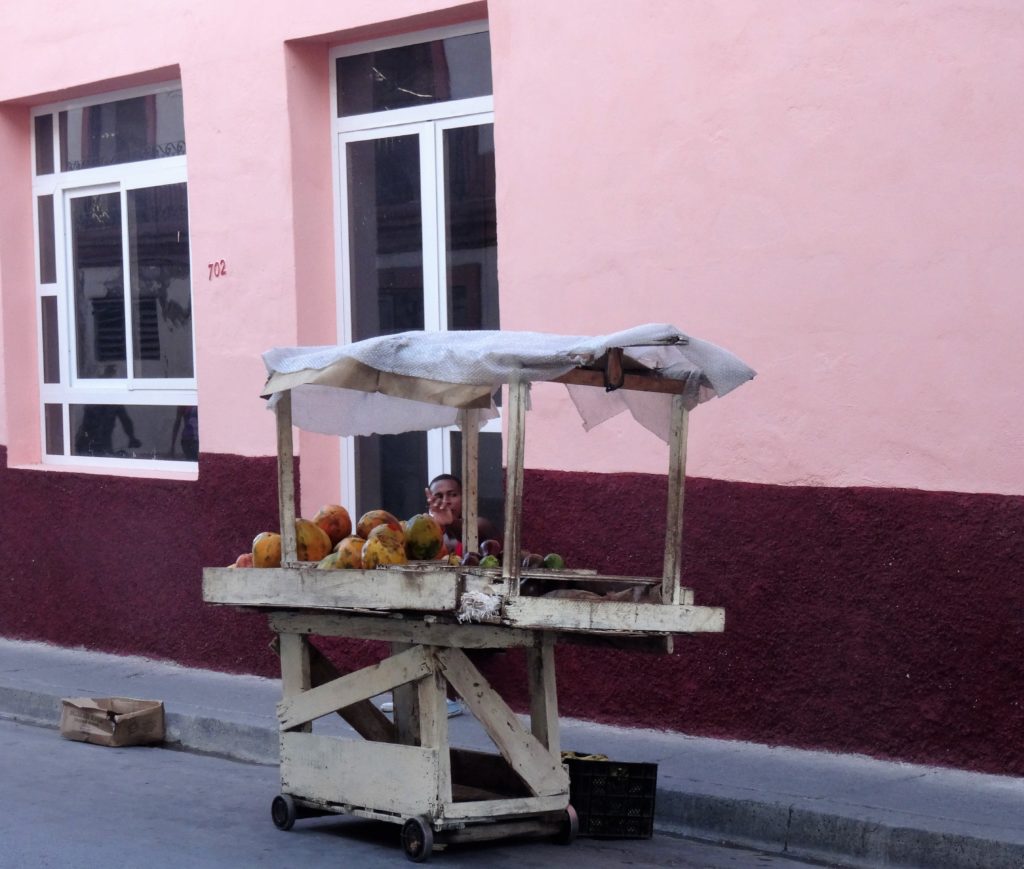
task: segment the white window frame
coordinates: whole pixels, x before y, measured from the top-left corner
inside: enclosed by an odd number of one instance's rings
[[[351,116],[337,117],[337,58],[489,31],[486,20],[467,23],[338,47],[329,53],[330,115],[332,119],[332,164],[334,199],[337,334],[341,343],[352,342],[351,276],[348,245],[349,232],[347,174],[343,170],[345,146],[351,142],[409,135],[419,135],[421,170],[434,166],[434,172],[420,171],[423,219],[424,329],[430,332],[448,328],[447,277],[443,253],[446,249],[444,204],[437,192],[443,188],[443,134],[446,129],[494,123],[493,95]],[[451,435],[458,427],[426,431],[428,479],[452,468]],[[356,505],[355,437],[343,437],[341,441],[341,495],[343,503]],[[480,431],[502,433],[501,415],[485,424]],[[427,206],[428,202],[437,205],[432,213]]]
[[[164,92],[181,91],[181,83],[175,81],[109,92],[36,107],[31,112],[32,196],[37,328],[37,369],[39,373],[40,455],[43,466],[125,470],[138,477],[150,472],[176,472],[195,475],[199,462],[158,459],[137,459],[72,455],[69,404],[111,404],[167,406],[198,406],[196,378],[133,378],[130,373],[133,351],[129,293],[125,292],[126,354],[130,369],[127,378],[112,380],[77,377],[75,363],[77,350],[71,298],[75,288],[67,269],[72,259],[71,238],[68,226],[70,200],[82,196],[114,192],[120,193],[122,214],[127,214],[127,194],[129,190],[187,182],[186,155],[180,155],[66,171],[60,170],[58,112]],[[45,384],[41,304],[44,297],[57,297],[59,382]],[[38,207],[39,196],[52,195],[54,206],[54,233],[55,283],[41,282]],[[40,176],[35,173],[35,116],[48,114],[54,116],[53,173]],[[45,405],[61,405],[64,455],[47,454]],[[128,238],[122,238],[124,275],[130,274]],[[191,317],[193,372],[196,364],[195,318]],[[194,267],[190,276],[194,311]]]

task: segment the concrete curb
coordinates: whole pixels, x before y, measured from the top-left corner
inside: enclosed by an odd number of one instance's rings
[[[785,803],[737,799],[715,795],[659,790],[657,794],[658,829],[662,832],[724,844],[737,845],[850,867],[920,867],[930,869],[1019,869],[1024,865],[1024,846],[943,832],[918,829],[812,810]]]
[[[743,798],[663,788],[657,789],[655,826],[661,833],[759,849],[763,851],[851,867],[934,867],[938,869],[1016,869],[1024,865],[1024,845],[896,824],[881,818],[852,817],[772,798]],[[248,763],[272,765],[278,764],[278,732],[270,726],[225,720],[204,715],[166,711],[166,748],[212,755]],[[0,719],[57,729],[60,721],[61,698],[50,693],[0,686]]]

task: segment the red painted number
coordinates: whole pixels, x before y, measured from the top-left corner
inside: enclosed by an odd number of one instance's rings
[[[209,275],[208,280],[212,280],[226,275],[227,271],[225,260],[222,259],[212,263],[208,263]]]

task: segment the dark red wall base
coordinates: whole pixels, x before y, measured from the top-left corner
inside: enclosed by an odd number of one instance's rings
[[[726,633],[679,637],[672,656],[560,645],[557,657],[560,713],[609,723],[669,729],[692,734],[881,756],[1017,775],[1024,774],[1024,714],[1018,692],[1024,681],[1024,627],[1020,589],[1024,549],[1024,498],[905,490],[784,487],[690,479],[687,485],[683,583],[695,590],[697,603],[726,608]],[[197,483],[6,469],[6,451],[0,450],[0,636],[176,661],[186,665],[273,676],[278,672],[264,616],[202,603],[201,567],[230,564],[259,531],[277,527],[275,459],[203,454]],[[658,576],[663,558],[665,477],[635,474],[602,475],[528,471],[525,484],[524,544],[534,552],[560,551],[570,566],[594,568],[603,573]],[[479,665],[513,705],[526,709],[525,671],[519,653],[483,655]],[[379,643],[334,641],[317,642],[344,666],[361,666],[382,657]],[[600,746],[565,746],[591,752]]]

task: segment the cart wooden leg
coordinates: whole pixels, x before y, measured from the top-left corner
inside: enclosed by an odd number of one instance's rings
[[[309,642],[307,635],[291,633],[279,634],[279,643],[282,677],[282,689],[284,698],[293,697],[311,689],[311,672]],[[312,732],[312,723],[308,722],[300,725],[295,729],[301,732]]]
[[[452,801],[452,787],[448,723],[446,697],[447,693],[447,683],[435,658],[431,655],[434,666],[431,674],[415,683],[417,694],[420,745],[424,748],[436,749],[438,753],[438,770],[436,796],[436,804],[438,808]]]
[[[527,649],[527,660],[531,708],[531,733],[559,762],[561,756],[554,652],[554,639],[549,632],[539,634],[538,643],[535,647]]]
[[[392,689],[393,709],[394,721],[398,743],[408,745],[420,745],[419,727],[420,723],[419,701],[418,688],[413,682]],[[392,642],[390,655],[394,656],[413,647],[411,644]]]

